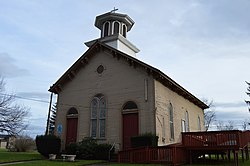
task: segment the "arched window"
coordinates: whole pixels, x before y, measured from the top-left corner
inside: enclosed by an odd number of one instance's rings
[[[106,110],[106,102],[105,97],[101,94],[99,94],[95,96],[91,102],[91,137],[98,138],[104,138],[105,136],[105,128]]]
[[[109,22],[105,22],[104,24],[103,33],[103,37],[105,37],[109,35],[109,31],[110,23]]]
[[[188,111],[186,111],[185,118],[185,128],[186,132],[189,132],[190,128],[189,130],[189,116]]]
[[[198,116],[198,131],[201,131],[201,127],[200,116]]]
[[[121,26],[123,27],[122,30],[123,33],[122,34],[126,39],[126,35],[127,29],[126,25]]]
[[[77,116],[78,114],[78,110],[77,112],[76,108],[73,107],[69,109],[67,113],[67,116],[74,116],[72,115]]]
[[[168,107],[169,111],[169,118],[170,132],[170,139],[173,140],[174,138],[174,127],[173,112],[173,108],[171,102],[169,105],[169,109]]]
[[[132,102],[134,101],[129,101],[127,102],[126,102],[123,108],[123,110],[129,110],[134,109],[132,110],[137,110],[138,108],[136,104],[137,103]]]
[[[166,133],[166,128],[165,119],[166,118],[162,117],[162,142],[165,143]]]
[[[113,30],[114,34],[120,33],[119,32],[120,25],[119,22],[114,22],[114,32]]]

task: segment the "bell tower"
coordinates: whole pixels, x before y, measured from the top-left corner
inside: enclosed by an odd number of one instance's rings
[[[135,47],[132,43],[127,40],[127,34],[131,29],[134,24],[134,22],[128,15],[114,12],[119,9],[115,9],[110,12],[97,16],[95,22],[95,26],[101,31],[99,39],[93,40],[85,43],[88,47],[95,43],[96,40],[98,40],[112,47],[129,55],[134,57],[137,55],[135,54],[139,52],[139,49]]]

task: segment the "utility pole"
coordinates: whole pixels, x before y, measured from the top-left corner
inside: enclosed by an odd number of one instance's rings
[[[52,103],[53,92],[51,92],[50,100],[48,113],[47,122],[46,130],[45,135],[49,135],[49,131],[50,121],[50,115]]]

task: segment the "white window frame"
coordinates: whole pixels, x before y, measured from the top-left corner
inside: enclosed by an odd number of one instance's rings
[[[189,122],[189,114],[187,110],[186,109],[185,116],[185,125],[186,123],[185,127],[187,133],[188,132],[190,131]]]
[[[198,117],[198,131],[201,131],[201,122],[199,114]]]
[[[119,27],[118,28],[118,34],[120,34],[121,26],[121,25],[119,21],[114,21],[112,24],[112,34],[115,34],[115,23],[118,23]]]
[[[107,21],[103,24],[102,33],[102,37],[106,37],[105,34],[105,26],[108,22],[109,25],[108,26],[108,32],[107,36],[111,35],[110,34],[110,30],[111,26],[110,28],[110,23],[111,22]]]
[[[126,24],[122,24],[121,29],[122,29],[121,32],[122,36],[126,38],[127,34],[127,28]],[[125,35],[124,33],[124,29],[125,29]],[[125,28],[124,28],[124,27],[125,27]]]
[[[106,121],[107,109],[107,105],[106,105],[107,103],[105,97],[102,95],[98,95],[94,97],[91,102],[91,115],[90,119],[91,123],[90,128],[90,137],[95,138],[104,139],[106,136]],[[96,117],[94,117],[92,116],[93,112],[93,106],[92,104],[95,100],[97,103],[96,113]],[[96,136],[93,136],[92,132],[93,130],[92,121],[95,120],[96,120],[96,128],[95,130]],[[101,136],[101,125],[100,121],[104,121],[104,136]],[[104,100],[105,104],[105,107],[104,108],[100,107],[102,105],[100,105],[102,100]],[[104,115],[103,117],[100,116],[102,108],[103,109],[105,110]]]
[[[170,139],[171,141],[174,140],[174,113],[172,104],[170,102],[169,106],[168,110],[169,108],[169,120],[170,134]]]
[[[181,132],[186,132],[186,123],[184,119],[181,119]]]

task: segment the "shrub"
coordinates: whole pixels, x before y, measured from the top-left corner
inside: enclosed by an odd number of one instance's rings
[[[146,133],[138,136],[131,137],[131,145],[133,148],[140,147],[152,146],[154,147],[158,145],[158,136],[157,136],[154,134],[150,133]]]
[[[65,149],[67,154],[71,154],[74,155],[78,154],[79,145],[76,143],[71,143],[65,146],[67,147]]]
[[[72,143],[66,146],[66,150],[65,148],[67,154],[76,154],[78,159],[96,159],[107,160],[109,156],[109,151],[111,147],[111,145],[109,144],[98,144],[96,140],[91,138],[84,138],[81,142],[77,143]],[[113,149],[112,154],[114,151]]]
[[[95,149],[95,159],[102,160],[108,160],[109,158],[109,150],[111,149],[112,145],[108,144],[98,144]],[[111,153],[115,152],[114,151],[113,149]]]
[[[18,138],[17,137],[14,143],[14,150],[18,152],[25,152],[30,151],[35,149],[35,143],[33,139],[27,136],[22,136]]]
[[[50,153],[51,154],[58,154],[60,152],[61,142],[60,138],[56,136],[52,135],[41,135],[36,137],[36,144],[38,152],[44,156],[48,157]]]
[[[95,150],[97,145],[97,141],[95,139],[89,138],[84,138],[80,143],[79,141],[79,146],[78,153],[79,153],[78,155],[80,159],[96,159],[94,158],[95,156]]]

